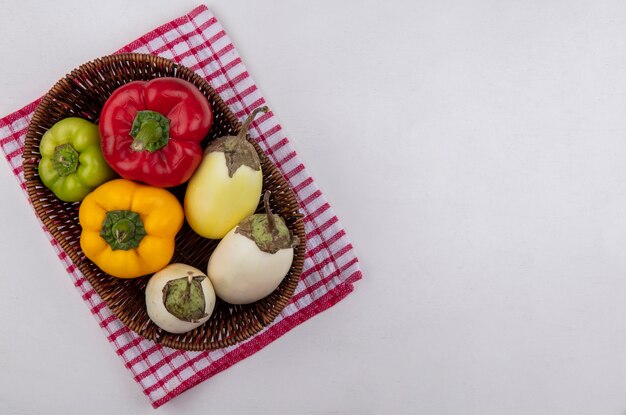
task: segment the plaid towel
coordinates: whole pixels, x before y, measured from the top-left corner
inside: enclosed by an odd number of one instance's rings
[[[78,290],[110,342],[155,408],[201,382],[261,349],[296,326],[341,300],[353,290],[352,284],[361,278],[358,260],[347,236],[334,213],[284,134],[275,116],[270,112],[256,119],[250,130],[250,134],[280,169],[295,191],[305,216],[304,221],[308,239],[305,263],[301,280],[290,303],[273,323],[251,339],[228,348],[207,352],[188,352],[166,348],[140,337],[132,332],[115,317],[54,239],[42,225],[43,229]],[[234,113],[242,120],[255,108],[266,102],[245,67],[229,37],[214,15],[203,5],[185,15],[155,29],[118,51],[156,54],[176,61],[203,76],[220,95]],[[35,101],[0,120],[0,145],[21,187],[26,194],[21,156],[29,121],[40,100]]]

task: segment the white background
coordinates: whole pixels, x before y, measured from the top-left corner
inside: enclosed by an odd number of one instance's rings
[[[223,24],[304,161],[342,220],[361,258],[364,278],[346,300],[297,328],[267,348],[187,392],[158,410],[162,414],[324,414],[531,415],[622,414],[626,411],[626,3],[619,1],[306,1],[268,0],[261,2],[229,1],[208,3]],[[0,160],[0,414],[150,414],[154,411],[103,335],[48,244],[5,162]],[[198,2],[155,0],[73,1],[0,0],[0,114],[7,114],[40,96],[68,71],[86,61],[111,52],[153,28],[192,9]]]

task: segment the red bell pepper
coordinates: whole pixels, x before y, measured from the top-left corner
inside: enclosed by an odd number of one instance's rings
[[[99,125],[102,154],[109,165],[123,178],[143,182],[153,186],[170,187],[184,183],[190,178],[202,160],[203,154],[200,142],[208,133],[213,121],[213,114],[207,98],[191,83],[177,78],[157,78],[150,81],[134,81],[126,84],[115,90],[106,102],[101,113]]]

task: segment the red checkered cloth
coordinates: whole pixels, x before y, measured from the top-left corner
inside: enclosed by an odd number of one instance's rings
[[[152,403],[156,408],[183,392],[256,352],[301,323],[345,298],[353,289],[352,284],[361,278],[358,260],[347,236],[333,211],[292,147],[272,111],[257,118],[251,127],[250,134],[280,169],[295,191],[303,212],[308,241],[304,270],[293,299],[273,323],[251,339],[228,348],[207,352],[188,352],[166,348],[138,336],[121,323],[111,312],[57,242],[42,225],[44,231],[89,308],[114,348]],[[234,113],[242,120],[255,108],[266,102],[248,72],[230,39],[214,15],[203,5],[185,15],[159,27],[117,51],[149,53],[172,59],[202,75],[220,95]],[[0,145],[21,187],[26,194],[21,158],[26,133],[30,119],[40,99],[0,120]]]

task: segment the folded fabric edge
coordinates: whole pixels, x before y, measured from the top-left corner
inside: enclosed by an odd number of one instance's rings
[[[0,119],[0,127],[4,127],[9,125],[21,118],[25,117],[35,110],[37,106],[40,102],[44,96],[42,96],[21,108],[1,118]]]
[[[121,53],[138,47],[142,45],[146,42],[146,36],[152,33],[172,27],[189,21],[201,13],[208,10],[207,6],[201,5],[196,7],[186,14],[161,25],[135,40],[127,44],[113,53]],[[19,109],[5,116],[0,118],[0,128],[10,124],[34,111],[42,99],[43,95]]]
[[[196,7],[186,14],[161,25],[151,30],[137,39],[127,44],[123,47],[117,50],[115,53],[121,53],[130,52],[142,46],[151,40],[150,36],[156,33],[163,32],[190,21],[201,13],[208,10],[207,6],[201,5]]]
[[[271,326],[265,331],[249,340],[212,364],[184,381],[178,386],[169,392],[164,397],[152,402],[152,406],[156,409],[181,394],[185,391],[194,387],[255,353],[314,316],[330,308],[342,300],[354,290],[353,283],[361,278],[361,271],[357,271],[349,277],[352,282],[344,282],[333,289],[320,298],[298,312]]]

